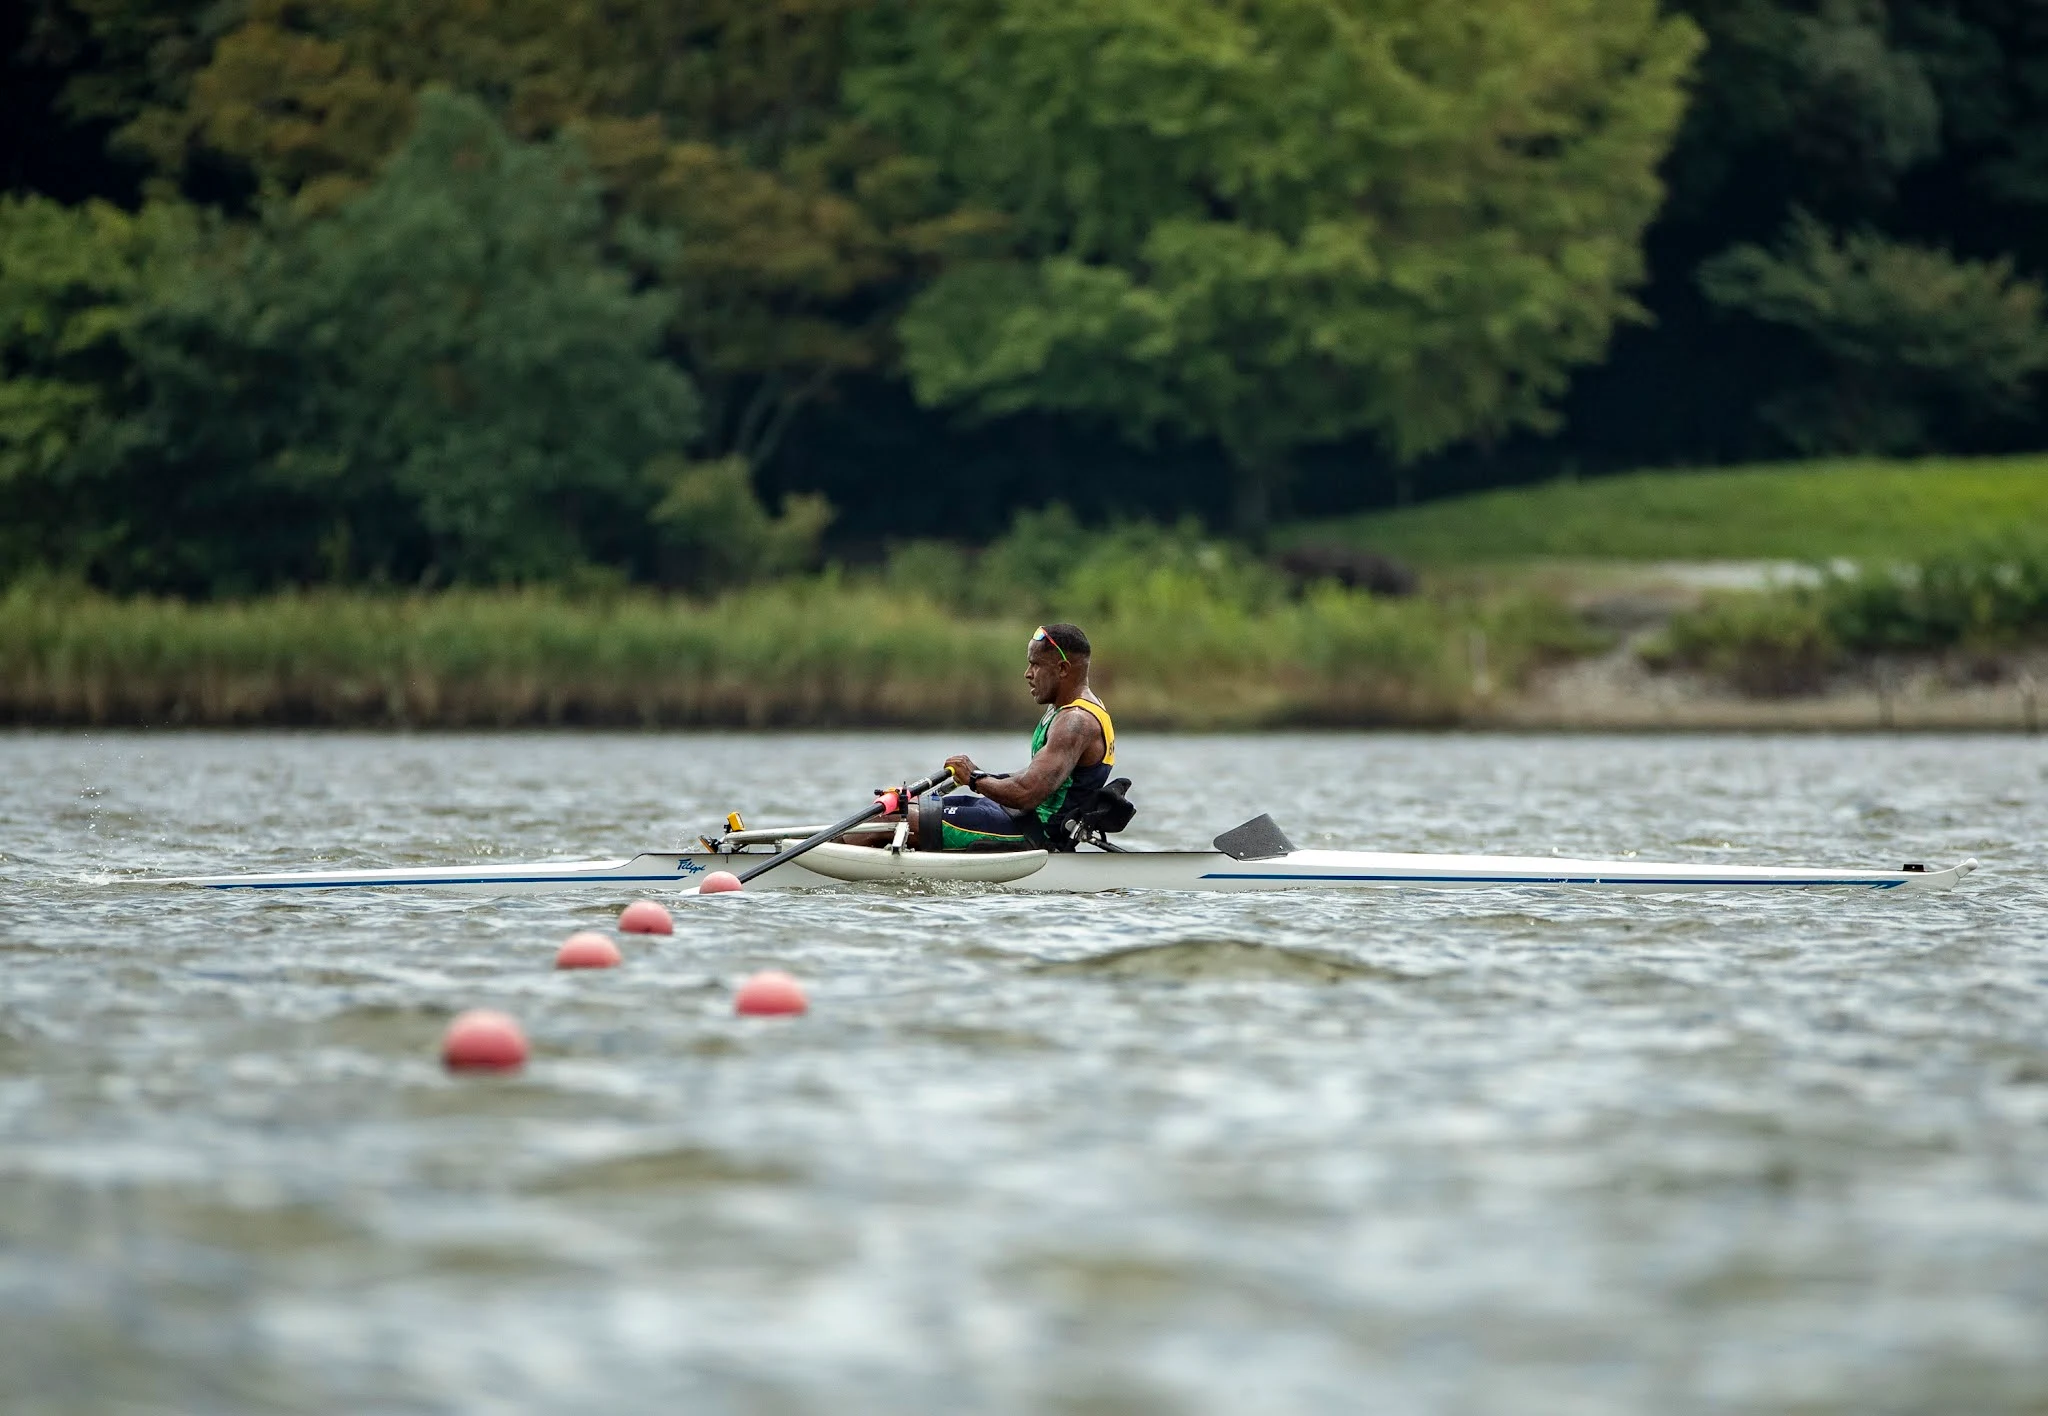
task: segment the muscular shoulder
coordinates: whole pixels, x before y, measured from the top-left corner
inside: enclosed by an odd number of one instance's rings
[[[1069,704],[1056,712],[1048,733],[1048,745],[1057,744],[1084,752],[1103,743],[1102,728],[1093,713]]]

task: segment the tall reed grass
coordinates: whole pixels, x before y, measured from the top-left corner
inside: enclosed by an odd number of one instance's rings
[[[222,604],[110,598],[57,584],[19,584],[0,598],[0,721],[89,725],[351,725],[451,727],[546,725],[803,727],[1021,725],[1035,713],[1021,682],[1026,638],[1038,619],[999,613],[908,583],[900,569],[864,579],[833,572],[700,601],[635,592],[580,598],[544,590],[418,594],[317,591]],[[1227,593],[1169,560],[1152,562],[1070,612],[1096,641],[1096,682],[1124,724],[1198,730],[1308,724],[1423,724],[1453,721],[1488,687],[1472,673],[1473,635],[1485,635],[1487,680],[1510,685],[1537,660],[1587,649],[1585,630],[1559,606],[1530,598],[1461,603],[1380,599],[1325,584],[1299,593]]]

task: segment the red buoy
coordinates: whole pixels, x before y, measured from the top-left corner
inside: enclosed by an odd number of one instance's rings
[[[618,966],[622,961],[621,951],[609,937],[594,931],[581,931],[570,936],[559,949],[555,963],[557,969],[605,968]]]
[[[698,887],[698,894],[714,894],[740,891],[745,887],[735,874],[727,871],[714,871],[707,875]]]
[[[795,978],[779,970],[767,970],[752,975],[740,985],[735,998],[735,1012],[742,1016],[798,1015],[807,1012],[807,1000],[803,987]]]
[[[449,1069],[513,1070],[523,1066],[528,1054],[527,1042],[517,1022],[506,1014],[490,1010],[471,1010],[458,1015],[449,1026],[443,1040],[442,1053],[444,1063]]]
[[[673,934],[673,923],[669,912],[658,903],[644,899],[633,902],[622,911],[618,921],[618,928],[625,933],[655,934],[668,935]]]

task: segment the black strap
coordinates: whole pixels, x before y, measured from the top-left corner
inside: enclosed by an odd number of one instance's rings
[[[1013,823],[1019,832],[1032,847],[1039,849],[1060,849],[1049,836],[1035,809],[1006,808]]]
[[[912,846],[919,851],[938,851],[943,849],[941,798],[935,793],[918,799],[918,821]]]

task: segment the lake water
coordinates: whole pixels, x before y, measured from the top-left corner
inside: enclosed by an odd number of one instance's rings
[[[995,768],[1019,763],[1023,741],[979,735],[249,735],[0,734],[0,1411],[39,1412],[2041,1412],[2048,1386],[2048,742],[2020,737],[1127,736],[1138,844],[1188,845],[1266,809],[1303,845],[1852,865],[1981,858],[1984,869],[1954,894],[1631,897],[1554,893],[1040,897],[991,893],[780,893],[678,904],[675,937],[629,942],[621,970],[557,974],[552,951],[572,928],[608,925],[622,898],[228,896],[109,883],[135,873],[615,855],[687,842],[738,807],[752,820],[830,818],[962,747]],[[435,1058],[447,1017],[472,1005],[515,1012],[536,1054],[517,1078],[449,1077]],[[800,1021],[733,1018],[734,981],[773,964],[807,981],[813,1011]]]

